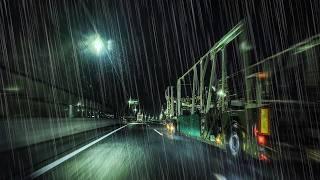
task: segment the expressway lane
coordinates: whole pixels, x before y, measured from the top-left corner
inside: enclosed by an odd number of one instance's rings
[[[39,179],[234,179],[279,179],[283,178],[283,174],[276,169],[272,169],[252,159],[236,162],[231,160],[224,151],[198,141],[179,135],[171,135],[166,132],[164,128],[160,125],[130,124],[129,125],[107,137],[84,151],[66,161],[49,171],[39,177]]]

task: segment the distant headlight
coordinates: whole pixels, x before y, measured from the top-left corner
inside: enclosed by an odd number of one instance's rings
[[[173,124],[171,123],[167,125],[167,129],[171,131],[173,131],[175,128]]]
[[[176,128],[172,125],[170,127],[171,132],[172,131]]]

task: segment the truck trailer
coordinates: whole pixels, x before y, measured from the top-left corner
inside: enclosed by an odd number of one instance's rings
[[[320,133],[320,35],[316,35],[264,59],[255,59],[254,50],[254,44],[250,41],[247,30],[248,24],[242,21],[221,38],[217,43],[187,71],[178,79],[175,87],[171,86],[167,88],[166,93],[167,105],[166,118],[174,123],[178,132],[224,149],[232,158],[237,159],[246,154],[263,161],[290,159],[308,159],[320,162],[319,154]]]

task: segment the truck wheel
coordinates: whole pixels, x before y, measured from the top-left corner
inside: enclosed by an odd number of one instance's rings
[[[232,129],[229,134],[229,136],[227,140],[227,150],[230,155],[232,155],[232,157],[237,159],[241,156],[242,152],[242,138],[239,130],[231,128]]]

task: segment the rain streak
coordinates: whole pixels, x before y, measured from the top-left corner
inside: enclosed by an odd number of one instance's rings
[[[120,179],[144,180],[155,179],[221,179],[319,179],[320,175],[320,0],[99,0],[0,0],[0,179]]]

